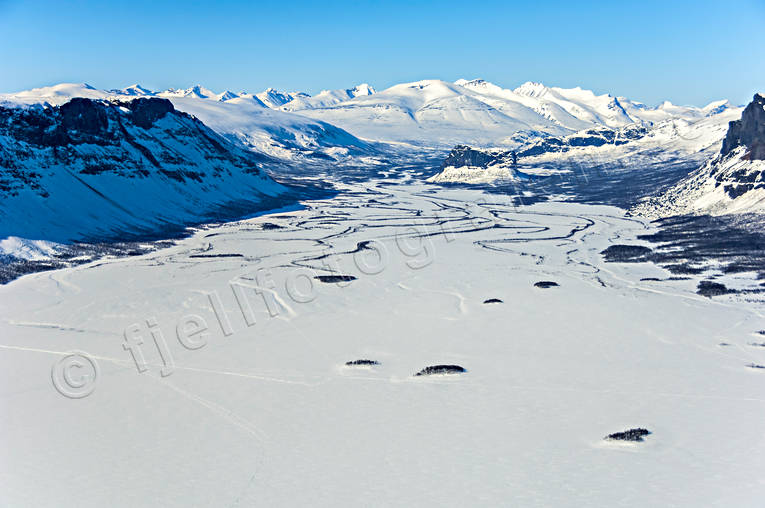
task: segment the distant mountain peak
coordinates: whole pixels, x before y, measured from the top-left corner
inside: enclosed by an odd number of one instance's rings
[[[514,92],[519,95],[530,97],[539,97],[546,94],[550,89],[541,83],[528,81],[524,83],[515,89]]]
[[[110,92],[124,94],[122,95],[137,96],[153,96],[154,92],[143,87],[137,83],[121,89],[116,89],[110,90]]]
[[[225,90],[225,91],[218,95],[217,98],[218,101],[223,102],[239,97],[239,95],[229,90]]]
[[[355,97],[375,94],[376,92],[375,88],[366,83],[361,83],[353,88],[346,91],[353,97]]]
[[[480,85],[486,84],[487,82],[483,79],[477,78],[479,79],[466,80],[468,79],[459,79],[454,82],[454,84],[459,86]]]

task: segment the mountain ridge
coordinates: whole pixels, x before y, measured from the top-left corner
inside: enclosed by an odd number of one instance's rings
[[[481,79],[458,79],[455,83],[439,80],[424,80],[398,84],[379,91],[366,84],[345,89],[325,90],[314,96],[301,92],[282,92],[272,88],[256,93],[226,91],[218,93],[199,85],[184,89],[152,91],[138,85],[106,91],[99,91],[89,85],[63,84],[0,96],[0,100],[22,102],[46,102],[55,105],[73,96],[105,98],[112,94],[121,95],[166,97],[176,102],[177,108],[184,99],[219,102],[223,104],[246,104],[250,115],[264,114],[251,106],[256,106],[265,111],[278,111],[320,121],[349,133],[362,140],[410,145],[414,147],[437,147],[444,148],[463,143],[479,146],[514,146],[518,135],[565,135],[591,128],[618,128],[633,123],[649,126],[675,118],[694,120],[721,113],[734,107],[726,100],[715,101],[703,107],[677,106],[666,101],[654,107],[611,94],[599,94],[579,87],[569,88],[549,87],[540,83],[526,82],[513,89],[507,89]],[[268,144],[261,134],[260,150],[266,150]],[[224,134],[242,134],[238,132],[219,131]],[[272,116],[269,121],[279,122]],[[301,135],[291,135],[296,140]]]

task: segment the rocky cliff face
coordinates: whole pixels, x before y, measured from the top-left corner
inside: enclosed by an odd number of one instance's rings
[[[127,101],[113,101],[76,98],[58,107],[30,106],[24,107],[0,105],[0,239],[10,236],[59,241],[118,238],[170,228],[179,228],[187,224],[255,211],[271,204],[284,189],[265,174],[261,166],[270,162],[268,157],[242,149],[218,135],[194,117],[176,110],[170,101],[157,98],[143,98]]]
[[[744,109],[741,120],[731,121],[719,155],[709,161],[701,168],[663,194],[638,205],[633,209],[636,213],[652,217],[662,217],[686,214],[707,214],[718,215],[736,213],[765,212],[765,96],[756,93],[752,102]]]
[[[750,160],[765,160],[765,96],[756,93],[753,100],[744,110],[740,120],[730,122],[728,132],[722,146],[721,155],[727,155],[740,146],[744,146],[748,149],[746,157]]]
[[[479,150],[465,145],[456,145],[450,152],[441,164],[441,168],[452,167],[461,167],[465,166],[486,168],[490,165],[502,162],[512,162],[512,152]]]

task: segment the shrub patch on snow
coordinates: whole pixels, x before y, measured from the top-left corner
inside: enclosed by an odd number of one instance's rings
[[[484,300],[483,303],[484,304],[503,303],[503,300],[496,298],[489,298],[491,299]]]
[[[436,365],[434,366],[428,366],[414,375],[416,376],[439,375],[464,373],[467,370],[458,365]]]
[[[370,366],[379,365],[379,362],[378,362],[374,360],[364,359],[359,359],[357,360],[349,361],[344,364],[347,366]]]
[[[649,261],[650,257],[653,253],[652,249],[644,246],[632,245],[623,245],[617,244],[609,247],[601,252],[607,262],[642,262]]]
[[[700,281],[697,288],[697,294],[710,298],[714,296],[718,296],[733,293],[734,291],[728,289],[725,285],[718,283],[710,281]]]
[[[225,258],[244,257],[243,254],[235,253],[230,254],[193,254],[188,257],[190,258]]]
[[[548,288],[557,287],[560,285],[556,282],[552,281],[539,281],[534,284],[535,287],[540,288]]]
[[[351,275],[319,275],[314,277],[316,279],[322,282],[327,283],[332,283],[349,282],[357,279],[356,277]]]
[[[640,442],[644,441],[643,437],[652,433],[648,430],[643,428],[635,428],[624,431],[610,434],[603,439],[608,440],[614,440],[623,441]]]

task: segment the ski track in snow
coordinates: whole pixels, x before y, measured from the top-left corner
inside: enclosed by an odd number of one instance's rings
[[[340,185],[342,192],[332,199],[305,202],[305,209],[205,228],[172,247],[133,258],[100,261],[55,272],[32,274],[0,288],[0,360],[4,372],[2,433],[6,459],[0,467],[0,504],[101,506],[124,484],[132,485],[115,504],[130,505],[148,499],[162,506],[354,504],[367,496],[371,504],[498,505],[511,500],[523,506],[630,506],[662,503],[751,506],[765,488],[753,478],[765,463],[765,446],[760,430],[765,411],[761,375],[744,365],[765,363],[763,353],[748,345],[753,331],[765,328],[761,306],[725,298],[712,300],[695,295],[695,280],[646,284],[640,276],[665,274],[653,264],[604,264],[599,252],[613,243],[628,243],[651,227],[613,207],[552,203],[515,207],[509,197],[409,183],[403,179]],[[83,400],[67,400],[54,391],[50,381],[51,364],[70,350],[84,351],[102,367],[95,392]],[[291,300],[285,283],[296,273],[351,275],[357,279],[336,284],[311,281],[315,296],[305,303]],[[196,351],[181,348],[174,326],[187,314],[203,316],[208,326],[206,344]],[[599,441],[604,435],[643,424],[654,433],[625,456]],[[141,327],[148,372],[139,373],[122,345],[124,329],[135,323]],[[158,375],[163,363],[144,324],[156,318],[174,358],[171,376]],[[247,282],[255,324],[245,323],[229,286],[231,280]],[[438,362],[464,365],[466,374],[417,379],[412,374]],[[364,274],[357,261],[373,254],[373,245],[386,247],[382,273]],[[224,337],[206,297],[218,293],[233,332]],[[368,357],[381,363],[360,373],[340,369],[345,361]],[[559,288],[533,288],[535,281],[558,281]],[[505,303],[485,307],[483,299],[500,297]],[[264,298],[273,298],[278,314],[272,316]],[[80,465],[77,475],[65,466],[70,458]],[[267,221],[279,229],[260,228]]]

